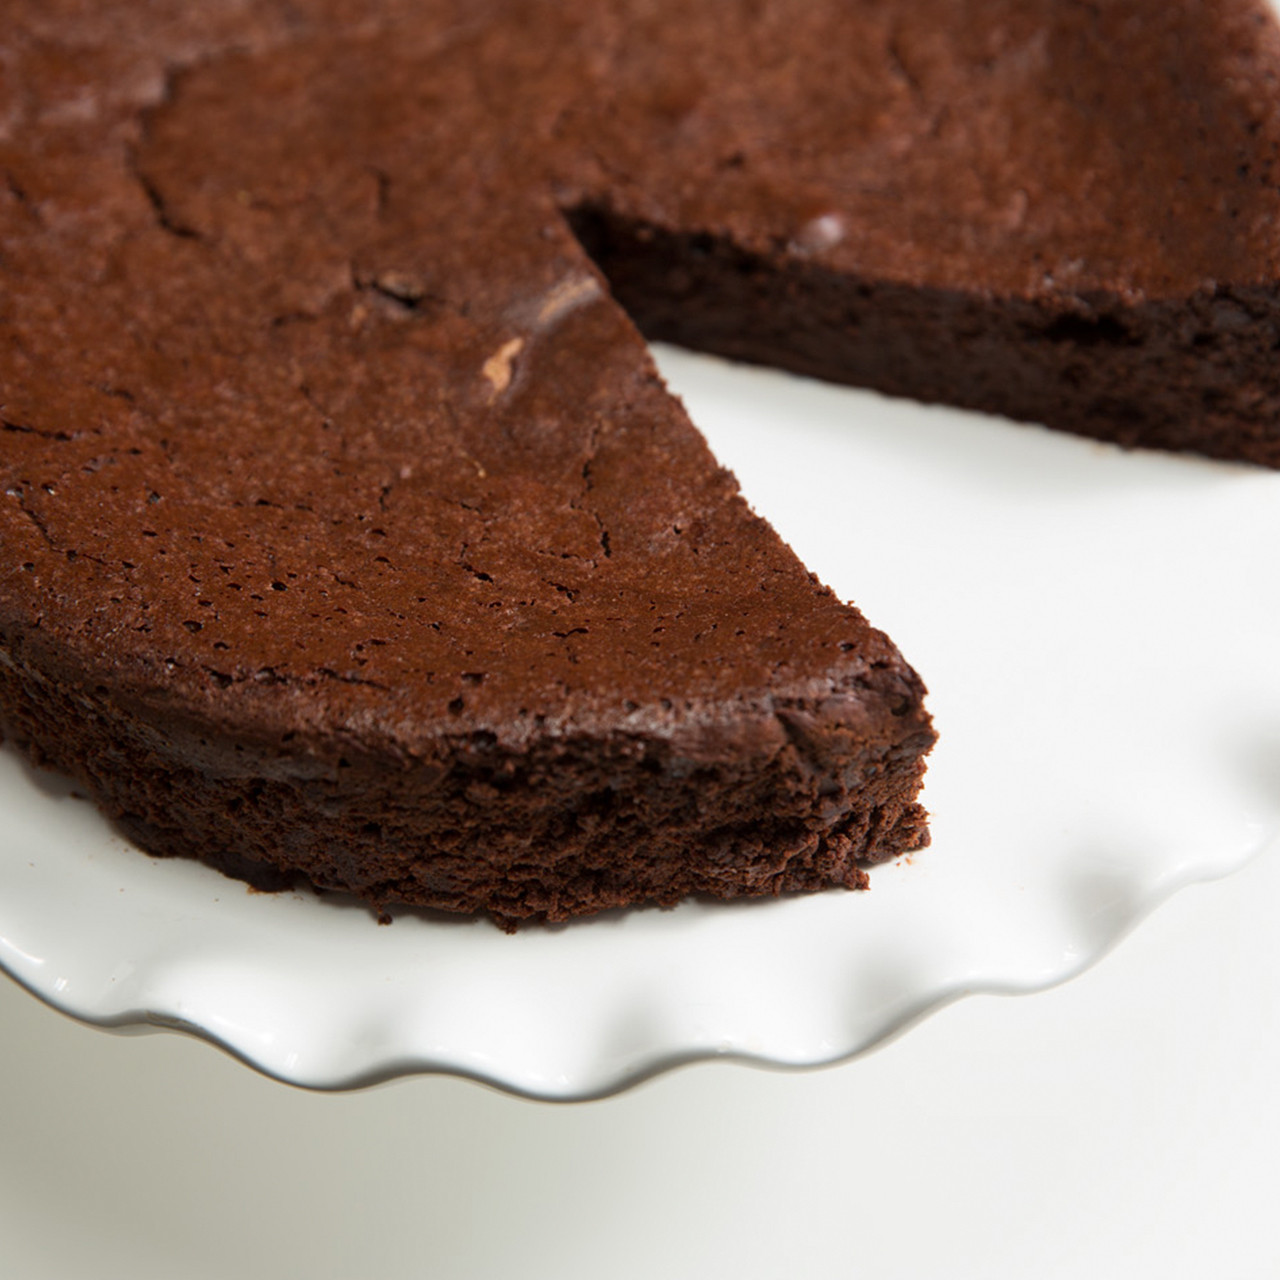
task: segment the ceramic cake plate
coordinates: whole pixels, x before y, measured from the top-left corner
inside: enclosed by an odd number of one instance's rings
[[[723,1056],[771,1066],[813,1066],[848,1059],[966,993],[1037,991],[1080,972],[1179,886],[1237,869],[1280,829],[1280,579],[1268,562],[1280,539],[1280,474],[1195,459],[1121,450],[1026,426],[874,396],[664,350],[661,367],[750,499],[817,573],[891,635],[927,681],[940,737],[923,797],[932,814],[933,847],[872,872],[872,889],[762,902],[635,911],[507,936],[486,922],[408,914],[381,928],[363,906],[304,893],[258,894],[195,863],[151,859],[131,847],[65,785],[0,752],[0,965],[57,1009],[105,1027],[177,1027],[207,1037],[269,1075],[303,1086],[340,1090],[417,1072],[453,1072],[539,1099],[603,1096],[676,1064]]]

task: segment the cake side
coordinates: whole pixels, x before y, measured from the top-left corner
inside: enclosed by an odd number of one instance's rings
[[[431,752],[393,762],[385,750],[321,760],[282,742],[271,753],[218,737],[205,725],[167,723],[100,692],[77,692],[8,657],[0,666],[0,729],[35,761],[70,775],[144,850],[195,857],[260,887],[279,888],[296,880],[356,895],[386,914],[399,904],[489,915],[508,928],[524,918],[557,921],[618,906],[673,903],[692,894],[728,898],[866,885],[860,862],[882,860],[927,844],[925,816],[915,801],[932,736],[919,682],[900,661],[876,666],[855,682],[812,682],[804,694],[776,691],[726,707],[683,707],[658,724],[645,714],[619,714],[611,725],[544,727],[519,744],[480,729],[439,739]]]

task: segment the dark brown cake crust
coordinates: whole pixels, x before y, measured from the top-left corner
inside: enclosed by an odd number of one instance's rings
[[[1277,463],[1275,344],[1275,34],[1256,4],[1127,3],[1096,11],[1034,0],[737,4],[694,13],[663,3],[498,2],[85,5],[16,0],[0,62],[0,726],[35,756],[73,775],[152,852],[194,854],[251,879],[298,875],[369,899],[549,920],[629,903],[863,884],[859,863],[919,847],[927,838],[916,796],[932,735],[918,679],[887,640],[813,579],[744,502],[659,381],[624,306],[648,332],[849,381],[1036,418],[1097,435]]]

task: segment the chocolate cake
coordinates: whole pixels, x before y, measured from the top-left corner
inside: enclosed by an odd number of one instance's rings
[[[36,759],[69,773],[150,852],[196,856],[262,885],[304,879],[371,901],[548,921],[630,904],[864,885],[864,865],[926,843],[918,791],[932,732],[919,679],[888,640],[816,581],[744,501],[655,373],[641,334],[850,382],[1024,417],[1110,439],[1276,464],[1276,31],[1260,4],[1133,1],[1095,8],[1035,0],[743,0],[691,11],[668,1],[372,0],[125,4],[10,0],[0,69],[0,726]]]

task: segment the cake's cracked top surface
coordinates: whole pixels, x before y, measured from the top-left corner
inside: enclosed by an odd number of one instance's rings
[[[67,49],[42,9],[15,58],[19,111],[6,140],[4,409],[6,623],[148,698],[190,704],[246,733],[329,733],[335,723],[422,750],[420,738],[476,726],[518,737],[524,723],[664,716],[854,677],[869,663],[897,661],[890,646],[806,575],[767,527],[753,519],[658,381],[644,348],[559,212],[558,139],[568,105],[606,73],[622,28],[581,6],[434,6],[428,18],[333,21],[294,31],[283,20],[209,20],[211,33],[134,41],[117,33]]]
[[[1127,298],[1182,298],[1209,283],[1274,285],[1280,254],[1276,195],[1280,45],[1269,8],[1252,0],[1130,0],[1100,5],[1041,0],[871,0],[845,4],[795,2],[734,5],[733,21],[716,11],[675,19],[672,5],[630,4],[600,92],[577,96],[558,131],[592,160],[584,184],[594,197],[657,225],[702,229],[767,256],[781,247],[850,275],[993,297],[1105,293]]]

